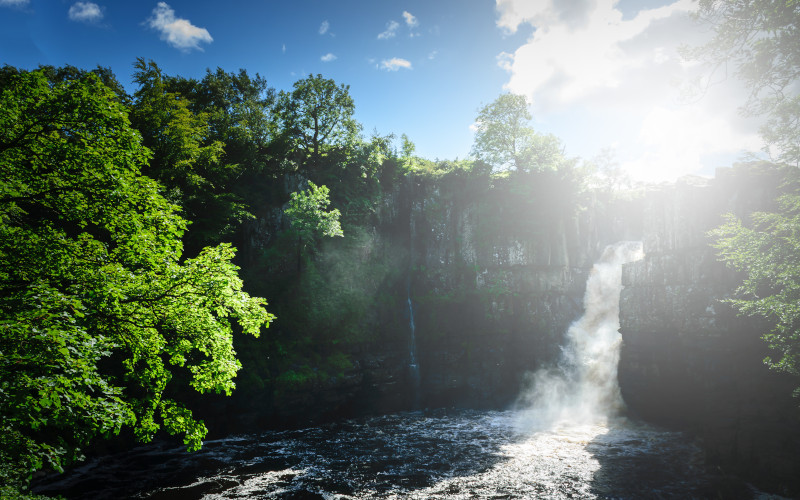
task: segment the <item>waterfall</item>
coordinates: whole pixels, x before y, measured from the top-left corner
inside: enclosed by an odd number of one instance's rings
[[[415,402],[415,407],[419,405],[417,403],[418,395],[418,391],[420,383],[420,379],[419,366],[417,360],[417,354],[413,305],[410,294],[410,286],[407,298],[409,317],[409,327],[410,331],[409,348],[409,371],[414,392]]]
[[[617,369],[621,339],[619,332],[619,300],[621,289],[621,268],[623,263],[641,259],[643,255],[641,242],[623,242],[608,246],[589,274],[584,297],[584,315],[569,327],[559,362],[553,366],[540,369],[526,377],[524,388],[518,400],[523,422],[526,426],[545,427],[561,422],[584,424],[602,423],[617,415],[624,407],[617,380]]]

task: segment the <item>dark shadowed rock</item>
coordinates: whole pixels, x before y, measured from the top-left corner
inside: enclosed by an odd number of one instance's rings
[[[620,318],[623,341],[619,371],[621,390],[630,411],[648,420],[691,431],[701,438],[708,458],[728,471],[734,472],[778,491],[797,494],[800,490],[800,430],[797,403],[790,395],[798,380],[770,370],[762,361],[769,351],[760,337],[770,328],[762,322],[740,317],[722,300],[731,296],[740,278],[717,261],[705,233],[722,222],[722,214],[729,212],[745,217],[754,210],[771,208],[778,180],[775,172],[741,166],[732,170],[721,170],[712,182],[702,184],[682,183],[653,193],[647,197],[645,208],[644,260],[623,266],[623,290],[620,301]]]

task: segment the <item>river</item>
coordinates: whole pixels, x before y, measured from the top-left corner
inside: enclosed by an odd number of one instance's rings
[[[310,428],[236,436],[206,442],[201,452],[187,453],[173,444],[157,443],[85,463],[66,476],[53,478],[36,489],[39,493],[60,494],[69,499],[233,499],[238,498],[337,499],[404,498],[434,499],[575,498],[718,498],[721,490],[730,493],[720,498],[751,498],[756,495],[739,482],[728,484],[704,464],[701,449],[685,435],[619,418],[606,425],[556,425],[546,430],[528,431],[524,414],[517,411],[449,410],[411,412],[356,419]]]

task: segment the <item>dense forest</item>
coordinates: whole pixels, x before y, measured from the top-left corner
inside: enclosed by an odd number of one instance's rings
[[[487,237],[520,232],[545,240],[588,210],[599,214],[640,195],[609,155],[590,160],[569,157],[558,138],[533,131],[525,97],[505,93],[478,111],[475,144],[469,160],[432,160],[418,157],[409,137],[363,133],[347,85],[313,74],[278,92],[261,75],[208,69],[201,80],[163,73],[156,63],[142,58],[134,62],[132,95],[107,68],[42,67],[31,71],[5,66],[0,71],[0,391],[0,492],[11,497],[25,492],[36,470],[60,471],[81,459],[85,449],[103,438],[149,441],[160,432],[180,437],[189,450],[198,448],[209,431],[201,416],[212,418],[221,395],[233,395],[242,407],[278,405],[310,387],[339,379],[353,366],[353,349],[406,336],[402,308],[412,276],[426,273],[410,255],[408,227],[392,226],[402,190],[435,183],[442,200],[479,199],[477,230]],[[798,375],[800,201],[796,179],[798,97],[788,93],[800,63],[778,29],[754,46],[762,55],[731,57],[753,34],[734,22],[721,23],[717,40],[697,53],[714,61],[733,60],[754,91],[748,112],[769,117],[763,137],[782,152],[774,158],[784,180],[775,210],[742,220],[732,217],[709,236],[723,261],[743,273],[744,280],[732,304],[745,314],[765,317],[775,327],[766,338],[777,354],[766,362],[776,369]],[[503,289],[465,285],[475,273],[467,268],[455,289],[462,303],[489,304]],[[376,244],[376,229],[398,236],[386,244]],[[721,15],[733,21],[745,14],[733,5]],[[420,299],[444,303],[454,298],[444,293]],[[785,15],[764,11],[767,21],[778,23]],[[717,12],[715,2],[701,2],[708,12]],[[420,318],[435,325],[441,318]],[[423,210],[443,209],[432,203]]]

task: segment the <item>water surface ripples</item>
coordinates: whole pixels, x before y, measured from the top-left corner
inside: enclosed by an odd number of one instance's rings
[[[683,434],[621,419],[608,424],[555,424],[546,429],[534,429],[515,411],[436,410],[412,412],[350,420],[312,428],[237,436],[206,442],[202,450],[193,454],[162,443],[140,447],[125,453],[90,461],[67,475],[40,483],[36,491],[78,499],[128,498],[173,499],[302,498],[346,499],[397,498],[443,499],[564,498],[719,498],[719,479],[705,466],[700,448]],[[722,498],[754,496],[741,488],[727,491]]]

